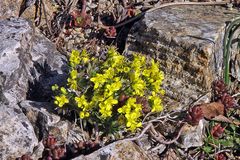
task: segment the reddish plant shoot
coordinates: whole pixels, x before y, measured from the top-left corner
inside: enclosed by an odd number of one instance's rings
[[[187,119],[191,124],[196,125],[198,124],[201,119],[203,119],[204,115],[203,116],[203,112],[200,106],[199,105],[189,108],[188,112],[188,116]]]
[[[224,132],[225,128],[221,127],[221,124],[217,124],[212,128],[211,133],[211,135],[215,138],[217,139],[221,137],[222,137],[222,135]]]

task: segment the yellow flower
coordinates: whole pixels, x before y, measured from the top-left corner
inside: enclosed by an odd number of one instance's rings
[[[109,57],[112,57],[117,55],[118,54],[115,47],[111,46],[108,50],[108,53]]]
[[[97,75],[89,80],[92,81],[94,84],[94,89],[97,90],[95,89],[99,88],[99,86],[103,85],[106,81],[106,79],[104,75],[102,74],[95,74]]]
[[[62,94],[66,95],[67,94],[67,90],[63,87],[61,87],[60,90]]]
[[[144,77],[149,77],[151,72],[151,71],[147,69],[144,69],[142,73],[142,75],[146,76]]]
[[[56,84],[51,87],[52,91],[58,90],[59,86]]]
[[[142,111],[142,107],[141,104],[136,104],[136,98],[131,98],[133,97],[129,98],[126,104],[122,107],[118,109],[118,113],[123,114],[125,114],[126,122],[127,122],[126,125],[128,128],[128,129],[132,131],[132,132],[136,130],[136,128],[138,128],[142,126],[141,121],[140,123],[140,118],[142,114],[141,111]]]
[[[75,97],[75,100],[79,108],[83,108],[88,106],[88,103],[85,97],[85,95],[83,95],[79,97]]]
[[[81,53],[81,57],[83,61],[84,64],[88,62],[89,60],[89,56],[86,50],[87,49],[83,49]]]
[[[104,92],[104,96],[106,97],[110,96],[117,91],[121,89],[122,85],[121,81],[118,79],[116,79],[117,81],[111,84],[107,84],[106,87],[105,91]]]
[[[80,57],[79,52],[80,51],[74,50],[73,49],[69,59],[70,63],[71,66],[74,67],[79,64],[80,64],[80,59],[79,55]]]
[[[79,115],[81,119],[88,118],[90,116],[89,112],[87,112],[81,111]]]
[[[112,79],[114,77],[115,73],[115,72],[114,68],[110,68],[112,67],[108,68],[107,71],[106,69],[104,75],[105,79]]]
[[[55,99],[54,103],[60,107],[61,107],[65,104],[69,103],[69,102],[68,98],[64,95],[59,95],[61,96],[56,96]]]
[[[153,95],[148,97],[150,98],[148,98],[152,103],[152,108],[151,112],[159,112],[163,110],[162,101],[160,97],[153,91],[152,94]]]
[[[70,75],[72,79],[76,79],[77,78],[77,74],[78,74],[77,70],[73,69],[70,73]]]
[[[123,70],[124,73],[128,73],[130,71],[130,67],[124,67]]]
[[[113,105],[117,104],[118,102],[118,100],[114,99],[112,95],[111,97],[110,97],[106,100],[105,101],[100,103],[99,105],[100,109],[99,112],[101,113],[101,117],[104,119],[111,116],[112,114],[112,109]]]
[[[66,80],[68,81],[68,85],[71,89],[76,90],[77,90],[77,80],[69,78]]]
[[[134,94],[141,96],[145,95],[144,94],[144,90],[146,89],[146,84],[143,80],[139,79],[137,81],[133,82],[132,87],[134,91]]]

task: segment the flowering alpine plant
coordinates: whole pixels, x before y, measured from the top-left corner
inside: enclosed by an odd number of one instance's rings
[[[143,110],[144,106],[137,100],[144,97],[150,107],[150,112],[159,112],[163,110],[162,97],[165,93],[161,86],[164,76],[163,72],[159,68],[159,63],[151,58],[135,52],[131,57],[126,57],[120,54],[112,47],[110,47],[107,52],[105,58],[97,58],[95,56],[88,54],[86,50],[81,51],[73,50],[70,56],[69,61],[70,72],[66,87],[60,87],[56,85],[52,86],[52,88],[56,93],[55,99],[54,103],[64,109],[70,108],[78,112],[81,119],[91,120],[99,123],[114,122],[115,126],[125,128],[133,132],[142,126],[141,122],[144,114]]]

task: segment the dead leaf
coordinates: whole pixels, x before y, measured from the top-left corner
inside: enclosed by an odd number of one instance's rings
[[[220,122],[231,123],[231,124],[240,125],[240,122],[235,120],[230,119],[222,115],[217,115],[219,116],[214,117],[212,120]]]
[[[201,108],[203,113],[204,117],[208,119],[212,119],[216,117],[216,116],[223,115],[224,115],[224,105],[222,103],[218,102],[211,102],[213,103],[209,103],[200,105]]]

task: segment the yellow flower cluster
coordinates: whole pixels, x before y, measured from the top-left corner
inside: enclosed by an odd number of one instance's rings
[[[93,77],[89,80],[94,83],[94,89],[95,93],[103,93],[103,97],[94,95],[94,99],[96,99],[96,97],[99,97],[100,101],[99,106],[99,111],[101,114],[101,118],[105,119],[112,116],[112,109],[114,105],[118,104],[118,100],[114,99],[114,94],[119,91],[122,87],[122,83],[121,78],[122,77],[118,76],[121,71],[122,70],[118,70],[119,66],[120,66],[125,63],[124,62],[124,56],[120,55],[116,52],[114,48],[110,48],[108,52],[108,56],[107,60],[103,63],[102,67],[103,73],[98,73]]]
[[[104,119],[105,119],[112,116],[112,111],[113,105],[114,105],[118,103],[118,100],[114,99],[112,95],[111,97],[110,97],[104,101],[99,104],[100,109],[99,112],[101,113],[101,117]]]
[[[60,88],[61,94],[59,96],[55,96],[55,100],[54,103],[60,107],[63,107],[63,105],[69,103],[69,99],[67,97],[67,90],[63,87]],[[54,87],[58,88],[57,84],[56,86],[55,84]]]
[[[127,123],[126,125],[132,132],[136,130],[136,128],[138,128],[142,126],[141,120],[140,118],[142,115],[142,108],[141,104],[137,104],[136,102],[136,98],[132,98],[132,97],[128,99],[126,105],[125,105],[122,107],[118,109],[118,113],[123,114],[124,114],[127,121]]]
[[[68,83],[68,86],[73,90],[77,90],[77,73],[78,75],[77,70],[73,69],[70,73],[70,77],[67,79]]]
[[[79,63],[80,65],[80,52],[76,50],[72,50],[72,52],[69,59],[70,63],[71,68],[72,67],[76,67]]]
[[[87,101],[85,97],[85,95],[83,95],[79,97],[75,97],[75,101],[76,101],[78,107],[82,109],[82,111],[80,113],[80,117],[81,119],[86,118],[90,116],[89,109],[90,111],[90,105]]]
[[[137,97],[145,97],[148,101],[149,105],[151,106],[152,112],[158,112],[163,110],[161,97],[165,91],[161,89],[161,85],[164,78],[163,72],[159,70],[159,63],[140,54],[133,54],[132,59],[119,54],[114,47],[110,47],[105,60],[98,59],[98,61],[94,58],[89,56],[85,49],[80,53],[79,51],[73,50],[69,59],[70,67],[70,71],[68,80],[68,89],[61,87],[59,90],[59,87],[55,85],[51,87],[54,91],[58,90],[60,93],[55,99],[54,103],[61,107],[68,103],[78,107],[79,114],[80,118],[98,119],[101,123],[115,118],[119,126],[124,124],[124,127],[133,132],[138,128],[142,126],[141,122],[143,105],[137,102]],[[120,100],[120,95],[124,94],[127,98],[123,101]]]
[[[142,70],[146,65],[146,57],[144,56],[139,55],[141,54],[134,54],[134,59],[131,65],[132,71],[130,74],[130,79],[132,83],[132,87],[134,91],[133,93],[134,95],[143,96],[144,94],[145,89],[146,91],[146,84],[144,80],[142,79],[141,74]]]

